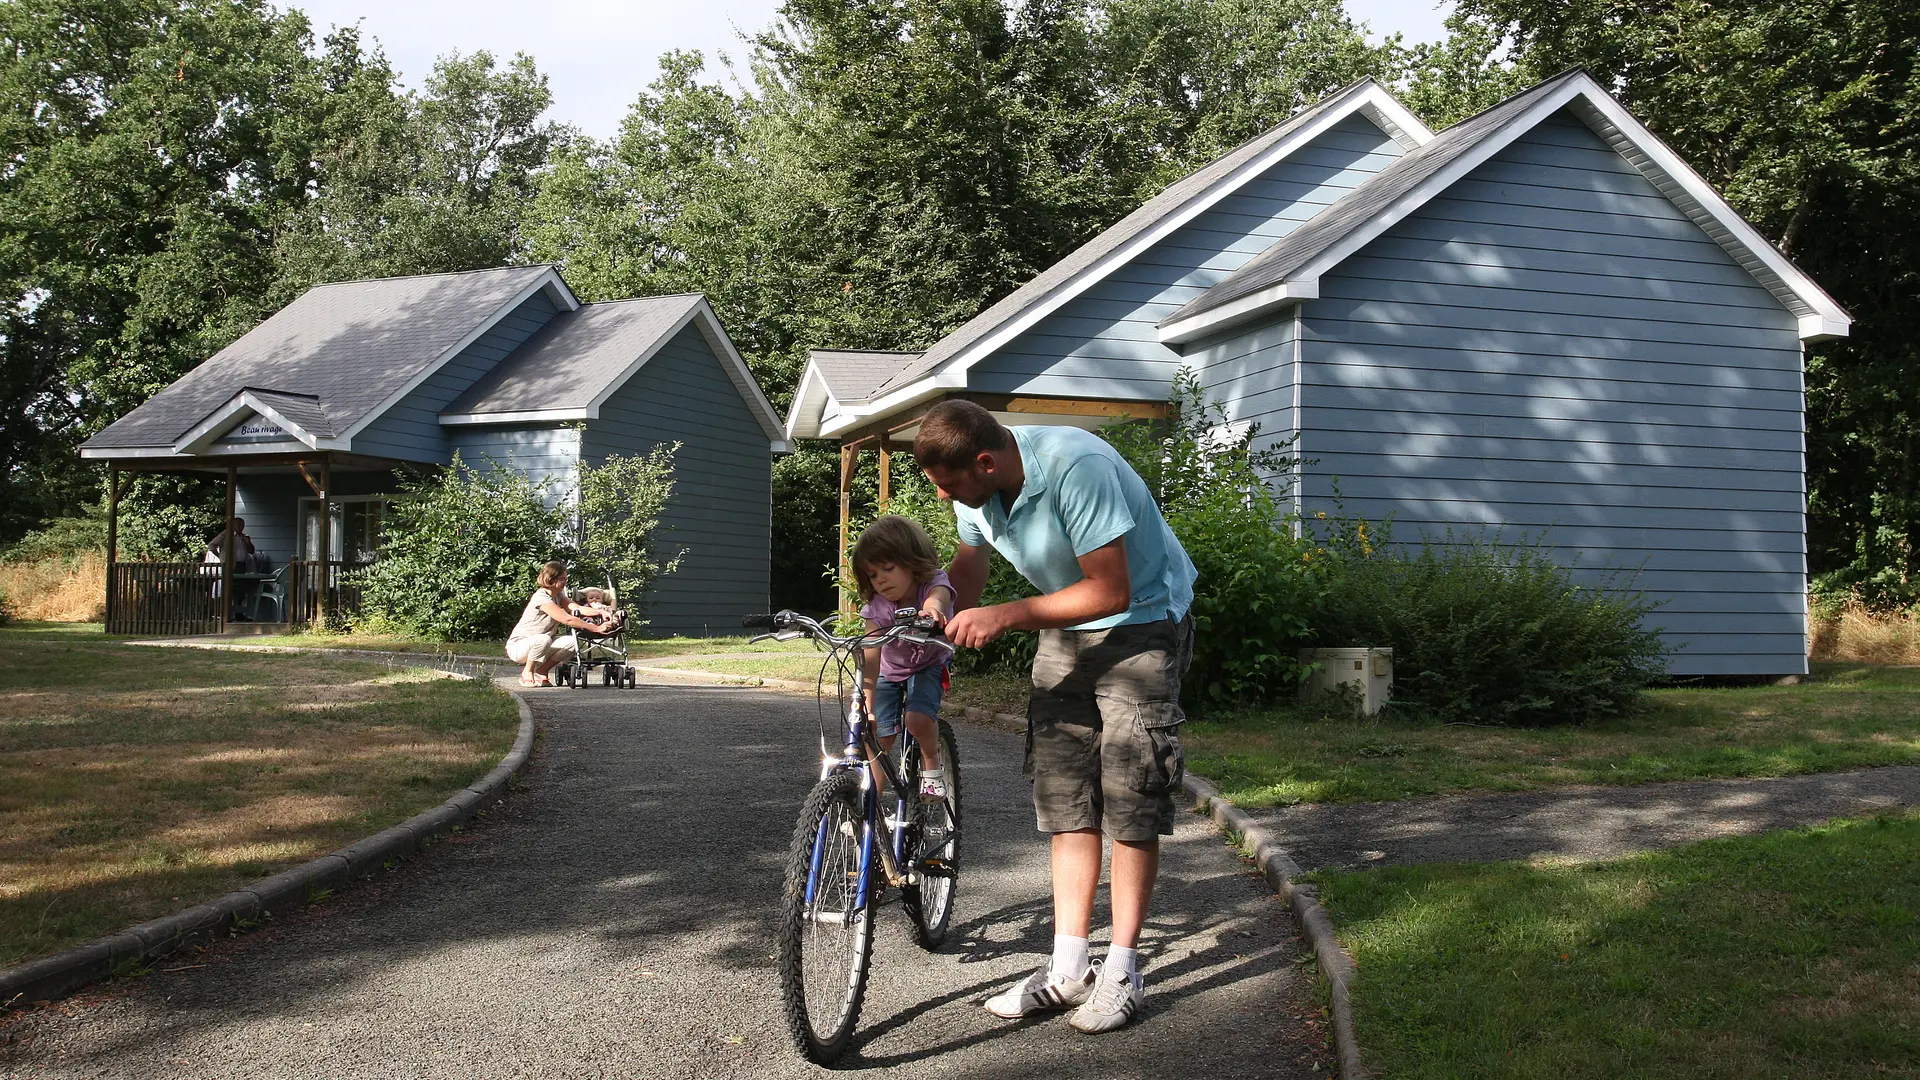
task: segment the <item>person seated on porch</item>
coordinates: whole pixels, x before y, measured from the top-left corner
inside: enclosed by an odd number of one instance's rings
[[[203,555],[203,564],[219,564],[231,557],[235,574],[251,572],[258,556],[253,542],[245,532],[244,518],[234,515],[229,526],[209,539]],[[244,611],[245,587],[235,589],[234,603],[230,618],[234,621],[251,621]],[[221,593],[220,583],[216,580],[212,587],[213,597],[217,600]]]
[[[232,558],[236,572],[248,572],[250,561],[257,553],[254,543],[245,531],[245,523],[243,517],[233,516],[229,527],[209,538],[206,550],[208,562],[219,562]]]
[[[554,666],[572,659],[575,650],[571,636],[561,639],[560,627],[593,630],[595,626],[571,611],[566,590],[567,570],[564,562],[552,561],[543,565],[538,575],[537,586],[505,645],[508,658],[524,665],[520,680],[523,686],[550,686],[547,674]]]

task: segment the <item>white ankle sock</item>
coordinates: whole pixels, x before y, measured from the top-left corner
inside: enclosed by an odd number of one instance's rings
[[[1064,978],[1076,980],[1084,978],[1089,967],[1088,938],[1055,934],[1050,971]]]
[[[1111,946],[1107,954],[1105,964],[1107,970],[1125,973],[1136,990],[1141,988],[1142,980],[1137,968],[1138,962],[1137,948]]]

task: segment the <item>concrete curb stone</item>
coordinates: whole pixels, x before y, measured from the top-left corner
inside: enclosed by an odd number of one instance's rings
[[[532,711],[525,696],[502,684],[518,705],[519,727],[513,747],[493,770],[440,805],[350,845],[222,896],[60,953],[0,969],[0,1012],[19,1004],[52,999],[132,965],[146,963],[182,947],[224,935],[266,917],[286,913],[383,867],[389,860],[415,852],[428,841],[463,824],[500,797],[530,757],[535,731]]]
[[[1219,792],[1213,783],[1188,771],[1181,782],[1196,811],[1208,814],[1218,827],[1237,839],[1236,845],[1251,856],[1270,886],[1289,906],[1304,929],[1321,975],[1327,984],[1339,1080],[1364,1080],[1367,1076],[1358,1044],[1352,1009],[1351,984],[1356,966],[1337,939],[1331,918],[1312,885],[1298,880],[1304,872],[1265,829]],[[1025,731],[1026,718],[969,706],[959,712],[970,722],[1013,731]]]

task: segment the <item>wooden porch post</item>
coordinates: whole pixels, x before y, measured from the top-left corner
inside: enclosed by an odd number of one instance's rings
[[[846,444],[841,447],[841,462],[839,482],[839,546],[836,566],[837,574],[836,587],[841,596],[840,610],[843,615],[852,616],[853,607],[842,586],[849,576],[850,531],[851,521],[851,489],[852,479],[857,468],[859,451],[857,445]]]
[[[236,599],[233,594],[234,553],[237,546],[232,524],[236,510],[236,493],[237,469],[231,466],[226,470],[225,515],[221,532],[224,549],[221,553],[221,565],[218,613],[220,632],[224,632],[227,628]]]
[[[890,475],[891,453],[888,444],[883,437],[879,445],[879,484],[878,495],[880,506],[884,511],[892,496]]]
[[[110,632],[115,622],[115,574],[114,567],[117,561],[117,513],[121,494],[119,470],[109,463],[109,498],[107,532],[107,556],[105,614],[105,627]]]
[[[330,456],[322,456],[320,463],[319,516],[318,529],[318,581],[315,602],[315,622],[322,627],[326,625],[330,576],[330,506],[329,502],[331,489]]]

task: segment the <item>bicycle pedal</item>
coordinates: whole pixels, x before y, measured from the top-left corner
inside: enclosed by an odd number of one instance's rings
[[[957,877],[957,870],[944,860],[935,858],[929,858],[921,861],[920,870],[925,876],[952,879]]]

